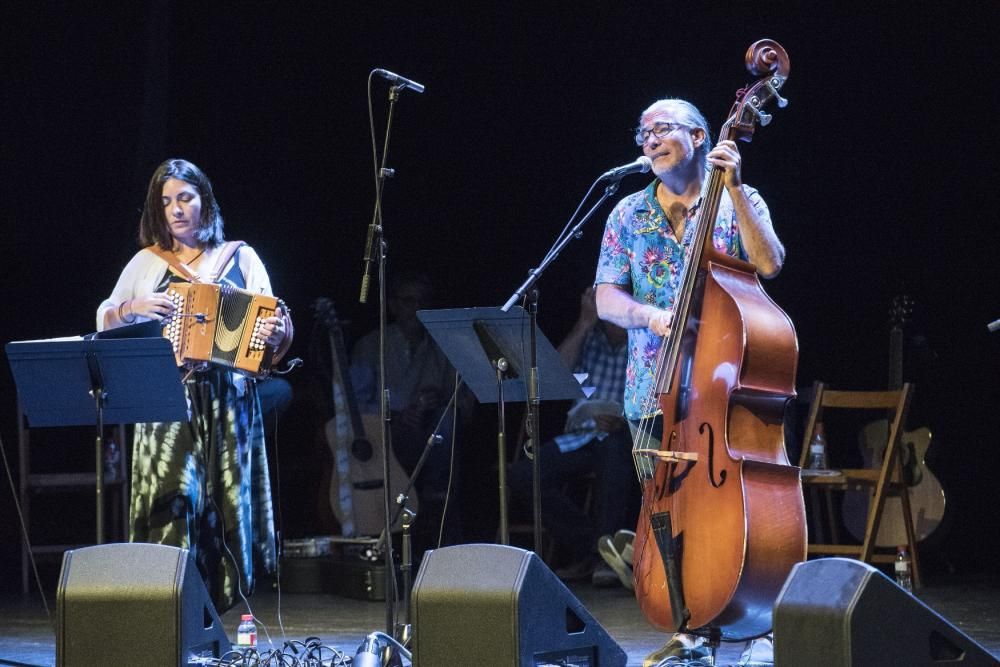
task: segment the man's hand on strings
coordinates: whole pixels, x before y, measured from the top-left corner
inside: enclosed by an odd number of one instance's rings
[[[672,319],[673,315],[672,311],[657,308],[651,313],[647,327],[655,334],[662,337],[669,335],[671,328]]]
[[[724,169],[724,184],[727,189],[731,190],[742,187],[741,175],[741,156],[735,142],[731,140],[721,140],[707,155],[707,160],[711,165]]]

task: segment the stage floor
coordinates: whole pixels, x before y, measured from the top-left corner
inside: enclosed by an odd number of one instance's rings
[[[264,623],[275,646],[279,646],[283,638],[300,640],[317,635],[327,643],[352,657],[365,635],[376,630],[385,631],[385,605],[381,602],[369,602],[322,594],[279,594],[272,589],[258,592],[249,600],[253,613]],[[927,605],[981,645],[995,657],[1000,659],[1000,581],[979,578],[947,583],[931,583],[918,594]],[[55,637],[38,596],[8,595],[0,598],[0,665],[53,665],[55,661]],[[622,588],[600,589],[581,584],[571,586],[571,590],[627,653],[629,666],[640,666],[646,654],[662,645],[666,636],[650,627],[641,614],[631,593]],[[719,665],[735,665],[743,645],[723,644],[719,656]],[[477,665],[475,638],[471,638],[455,652],[466,656],[455,664]],[[222,616],[224,624],[232,639],[245,605],[239,605]],[[267,635],[259,625],[260,646],[267,649]],[[893,627],[886,625],[885,631],[891,637]],[[885,664],[894,664],[888,654]],[[55,614],[54,602],[49,606]]]

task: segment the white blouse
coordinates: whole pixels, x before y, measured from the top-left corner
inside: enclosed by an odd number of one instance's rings
[[[96,315],[97,331],[105,330],[105,318],[108,313],[116,309],[127,300],[150,296],[161,282],[169,267],[168,263],[152,251],[144,248],[135,254],[124,268],[110,296],[99,305]],[[273,294],[268,274],[259,256],[249,245],[242,245],[235,257],[223,269],[221,275],[225,276],[235,259],[239,258],[239,268],[244,277],[247,290],[272,296]],[[148,321],[149,318],[136,315],[136,322]]]

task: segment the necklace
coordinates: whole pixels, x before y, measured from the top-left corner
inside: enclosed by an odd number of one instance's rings
[[[202,248],[196,255],[187,260],[183,260],[178,256],[178,260],[185,264],[191,264],[204,254],[206,248]],[[176,251],[175,254],[179,254]]]

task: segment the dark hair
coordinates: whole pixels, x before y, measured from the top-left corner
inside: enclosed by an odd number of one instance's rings
[[[172,178],[181,180],[193,186],[197,189],[201,199],[201,215],[196,236],[201,243],[211,246],[220,244],[224,241],[223,220],[208,177],[194,164],[182,159],[170,159],[159,165],[151,178],[148,188],[139,227],[139,242],[141,246],[158,245],[166,251],[173,248],[173,238],[169,231],[162,201],[163,183]]]

